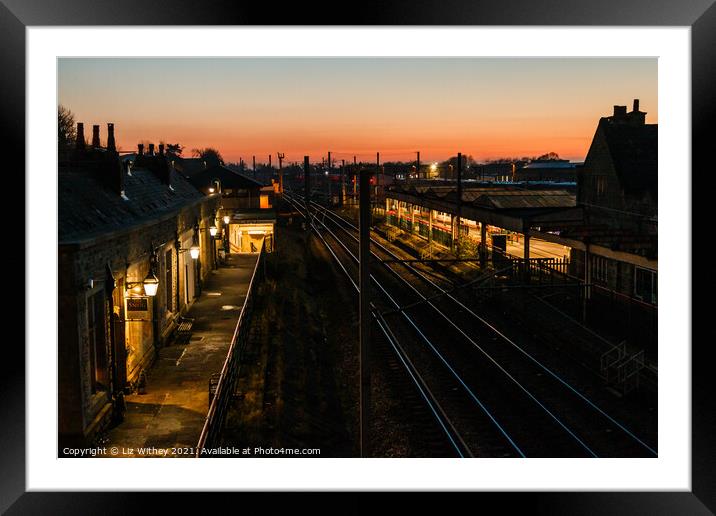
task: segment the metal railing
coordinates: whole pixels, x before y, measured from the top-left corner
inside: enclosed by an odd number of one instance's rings
[[[208,411],[196,448],[196,457],[203,457],[203,449],[215,447],[231,401],[239,371],[241,356],[247,342],[254,300],[258,286],[264,275],[263,263],[265,259],[265,239],[255,265],[244,302],[242,307],[222,369],[217,379],[215,374],[209,382],[210,402]]]

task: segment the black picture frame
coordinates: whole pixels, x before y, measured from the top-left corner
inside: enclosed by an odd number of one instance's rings
[[[16,161],[13,178],[25,173],[25,62],[26,26],[97,25],[343,25],[461,25],[690,26],[692,41],[692,171],[692,241],[710,234],[707,230],[708,218],[693,207],[706,205],[703,197],[713,192],[712,149],[709,127],[716,119],[716,7],[713,0],[676,1],[664,0],[575,0],[561,3],[554,0],[491,0],[431,0],[401,5],[395,1],[347,3],[325,6],[297,2],[279,7],[267,2],[160,0],[151,3],[134,0],[0,0],[0,54],[2,77],[1,113],[6,134],[6,151]],[[716,391],[710,347],[716,342],[716,331],[709,321],[708,287],[715,284],[706,265],[710,253],[707,246],[699,253],[684,249],[684,260],[691,260],[693,274],[701,274],[706,281],[691,282],[692,292],[692,312],[692,492],[544,493],[482,493],[471,495],[470,506],[499,506],[501,511],[525,510],[534,514],[711,514],[716,511],[716,411],[712,395]],[[0,464],[0,509],[10,514],[123,514],[150,508],[152,493],[131,494],[131,510],[126,493],[53,493],[25,492],[25,354],[16,337],[4,347],[1,363],[2,401],[0,408],[2,454]],[[189,509],[187,494],[162,495],[163,512]],[[252,494],[241,494],[239,510],[266,510],[265,501]],[[216,507],[227,500],[230,494],[202,493],[191,502]],[[347,513],[369,508],[375,503],[355,494],[356,502],[341,502]],[[5,266],[29,274],[23,251],[17,251]],[[312,495],[293,495],[313,510],[320,510]],[[687,171],[673,172],[674,180],[688,180]],[[422,494],[413,494],[411,503],[422,504]],[[11,227],[16,225],[17,217],[10,215]],[[320,504],[333,513],[330,505]]]

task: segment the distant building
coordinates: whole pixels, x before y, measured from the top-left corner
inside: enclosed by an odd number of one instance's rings
[[[587,273],[595,283],[651,304],[657,304],[657,215],[658,185],[658,124],[645,124],[645,112],[639,111],[639,100],[634,100],[633,110],[627,113],[626,106],[614,106],[614,115],[600,119],[583,167],[578,175],[577,202],[584,209],[586,229],[581,236],[591,243],[605,246],[613,251],[613,258],[592,255],[587,265],[584,259],[585,253],[576,249],[573,253],[575,273],[581,276],[585,274],[585,266],[589,267]]]
[[[114,419],[121,418],[124,394],[135,388],[145,371],[155,359],[157,350],[175,329],[178,317],[192,304],[213,265],[213,252],[208,228],[215,223],[214,215],[220,200],[218,196],[203,196],[170,166],[160,144],[158,155],[151,144],[147,154],[141,144],[132,159],[121,159],[115,148],[113,124],[108,124],[107,148],[99,148],[99,126],[94,126],[95,146],[84,145],[83,124],[78,124],[76,150],[58,165],[58,254],[58,376],[58,420],[60,440],[65,445],[87,444]],[[189,250],[196,246],[197,258],[191,258]]]
[[[512,181],[513,176],[515,169],[515,163],[511,162],[492,162],[472,166],[475,179],[485,181],[494,181],[503,182]]]
[[[240,172],[222,165],[217,165],[198,172],[187,180],[204,195],[221,194],[221,216],[228,216],[230,221],[225,241],[225,252],[238,253],[250,253],[261,247],[261,240],[265,238],[266,252],[272,252],[274,247],[274,226],[276,218],[274,209],[275,201],[275,188],[271,185],[266,185]]]
[[[645,124],[645,112],[639,111],[639,100],[634,100],[633,112],[626,113],[626,106],[614,106],[614,115],[600,119],[583,168],[580,174],[578,189],[578,202],[594,208],[594,212],[605,214],[611,210],[617,210],[626,214],[639,214],[654,218],[657,214],[658,176],[657,172],[658,152],[658,124]]]
[[[533,160],[519,167],[515,167],[512,177],[512,181],[528,181],[565,182],[576,182],[576,170],[577,164],[561,159],[553,159],[551,160]]]

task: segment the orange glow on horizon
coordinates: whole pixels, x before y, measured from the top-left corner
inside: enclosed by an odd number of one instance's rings
[[[658,123],[656,58],[209,58],[184,59],[140,58],[94,59],[59,59],[58,71],[59,103],[72,110],[76,120],[86,125],[100,124],[102,141],[106,135],[106,123],[113,122],[118,149],[132,152],[140,141],[180,143],[187,158],[195,148],[213,147],[220,151],[226,162],[267,162],[270,153],[273,165],[278,165],[277,152],[285,153],[284,163],[301,162],[305,154],[318,163],[330,150],[335,160],[374,162],[378,151],[382,161],[414,161],[419,150],[422,163],[444,160],[461,152],[479,161],[540,155],[555,151],[562,158],[583,162],[600,117],[612,115],[613,104],[630,105],[638,97],[650,123]]]

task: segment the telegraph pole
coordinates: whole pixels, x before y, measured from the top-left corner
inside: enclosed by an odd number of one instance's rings
[[[420,176],[420,151],[416,151],[417,156],[416,165],[416,175],[419,180]]]
[[[277,154],[279,165],[279,190],[280,194],[283,194],[283,181],[282,166],[282,162],[286,154],[278,152]]]
[[[359,333],[360,352],[359,357],[360,381],[360,411],[359,415],[360,425],[360,447],[361,457],[369,457],[369,440],[368,435],[370,416],[370,380],[369,355],[370,333],[370,306],[369,291],[370,273],[369,269],[370,251],[370,175],[368,171],[360,172],[359,223]]]
[[[309,156],[304,156],[304,191],[306,214],[307,230],[311,231],[310,230],[310,213],[309,209],[310,205],[310,195],[309,172],[310,165],[309,162]]]
[[[355,204],[355,202],[357,190],[359,179],[357,175],[356,168],[357,166],[356,157],[354,154],[353,163],[353,179],[354,177],[353,184],[353,204]]]
[[[328,165],[327,188],[327,205],[332,208],[332,190],[331,171],[332,173],[331,166],[332,162],[331,161],[331,153],[332,152],[328,151]]]
[[[457,158],[457,229],[456,233],[457,255],[458,259],[460,256],[460,245],[461,241],[460,236],[461,207],[462,201],[462,155],[458,151]]]
[[[341,168],[341,172],[340,176],[341,180],[340,189],[340,194],[339,203],[341,208],[342,208],[344,203],[345,189],[345,159],[342,159]]]
[[[371,204],[371,214],[378,202],[378,186],[380,174],[380,154],[378,151],[376,154],[376,162],[377,166],[376,170],[375,187],[374,189],[375,193],[374,200]]]
[[[252,157],[252,161],[253,163],[252,168],[254,179],[256,178],[256,158],[254,154]]]

